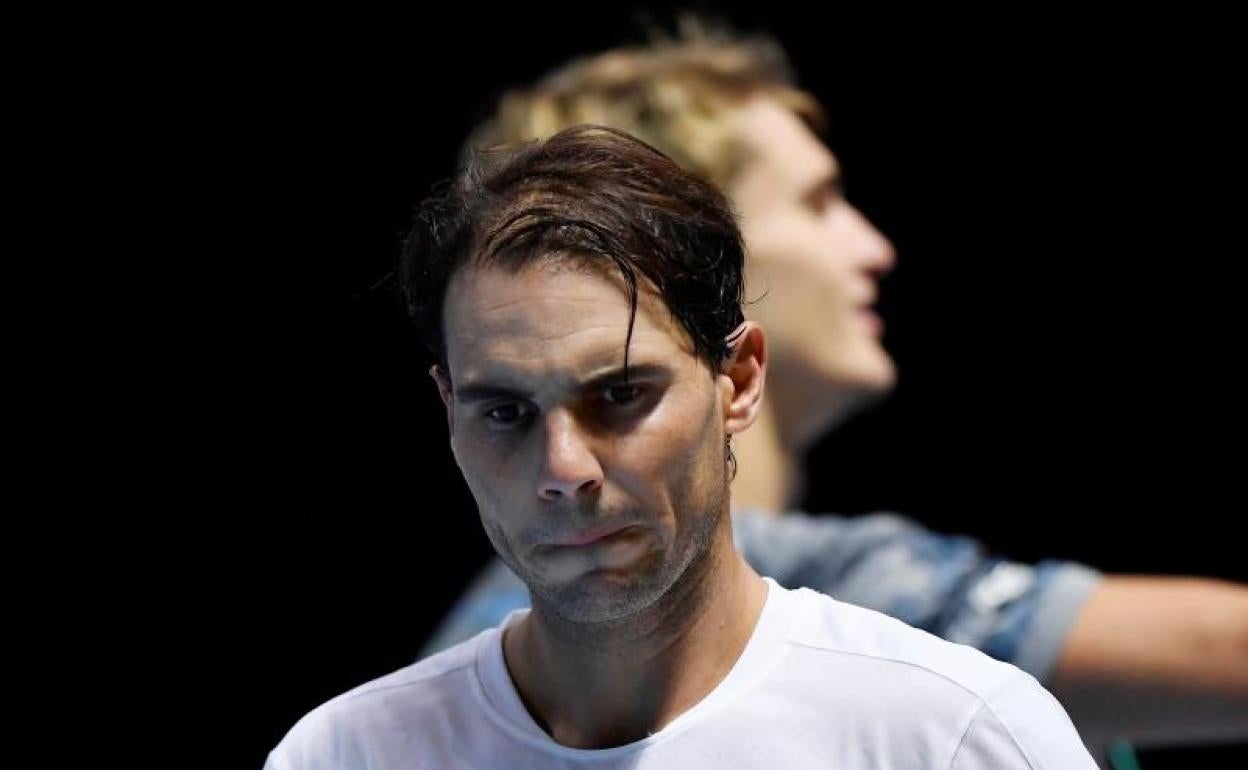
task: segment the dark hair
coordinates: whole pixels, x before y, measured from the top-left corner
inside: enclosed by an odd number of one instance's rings
[[[437,362],[446,368],[443,308],[447,285],[462,266],[499,265],[516,269],[553,256],[614,263],[627,283],[630,308],[624,367],[636,313],[638,273],[655,287],[670,311],[691,337],[695,352],[716,370],[732,349],[730,335],[742,323],[743,247],[739,230],[726,198],[712,184],[680,168],[660,151],[616,129],[585,125],[564,130],[544,141],[476,153],[452,183],[422,203],[403,249],[399,272],[406,305]]]

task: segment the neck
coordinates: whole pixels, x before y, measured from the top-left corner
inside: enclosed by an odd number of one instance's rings
[[[734,451],[737,461],[737,474],[732,483],[732,499],[735,509],[750,508],[766,513],[779,514],[797,503],[802,487],[802,449],[782,429],[773,402],[766,402],[757,419],[750,429],[734,436]]]
[[[604,748],[633,742],[655,732],[705,697],[727,674],[748,642],[766,599],[767,586],[732,547],[731,530],[725,514],[725,525],[716,529],[716,541],[656,604],[619,622],[584,624],[566,622],[535,602],[532,613],[505,633],[503,643],[507,664],[522,700],[536,721],[560,744],[580,748]]]

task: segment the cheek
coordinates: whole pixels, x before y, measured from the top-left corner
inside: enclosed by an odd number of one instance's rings
[[[519,485],[518,470],[523,459],[522,453],[514,447],[503,447],[497,438],[468,436],[461,432],[452,438],[451,447],[457,464],[474,498],[482,510],[497,511],[502,501],[522,499],[517,496],[516,489]]]
[[[759,297],[757,302],[747,308],[747,315],[759,322],[768,333],[773,351],[783,355],[783,351],[792,347],[802,348],[830,334],[836,334],[847,322],[847,313],[853,304],[843,284],[826,265],[817,268],[806,265],[800,268],[776,269],[768,282],[753,297]]]
[[[647,489],[661,491],[669,503],[684,496],[692,482],[706,477],[706,467],[716,457],[715,421],[719,412],[718,393],[709,378],[705,388],[690,388],[677,398],[672,398],[653,413],[642,430],[620,443],[622,466],[619,476],[622,483],[644,494]],[[662,480],[662,486],[655,485],[655,480]]]
[[[793,220],[785,227],[770,227],[758,235],[750,245],[750,263],[747,270],[747,292],[752,299],[768,293],[762,304],[771,300],[772,305],[790,305],[800,302],[823,304],[847,296],[848,280],[844,266],[837,260],[842,247],[829,237],[825,230],[806,220]],[[810,312],[811,307],[803,307],[802,312]]]
[[[483,512],[479,512],[480,521],[488,539],[494,547],[495,551],[502,552],[510,550],[508,545],[509,541],[507,537],[499,523],[487,513]]]

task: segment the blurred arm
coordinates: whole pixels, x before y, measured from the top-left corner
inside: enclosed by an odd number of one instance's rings
[[[1086,601],[1062,650],[1050,686],[1090,745],[1123,738],[1143,745],[1248,740],[1248,587],[1211,579],[1139,576],[1107,576]]]

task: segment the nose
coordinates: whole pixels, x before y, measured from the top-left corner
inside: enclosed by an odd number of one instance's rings
[[[853,215],[858,221],[859,244],[856,252],[859,256],[863,267],[870,272],[881,276],[891,271],[896,266],[896,253],[893,245],[890,240],[879,231],[857,208],[853,208]]]
[[[573,499],[596,492],[603,486],[603,470],[588,441],[588,437],[571,414],[563,409],[556,409],[549,412],[545,421],[545,444],[538,484],[538,496],[545,500]]]

